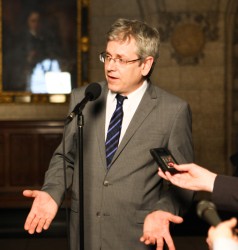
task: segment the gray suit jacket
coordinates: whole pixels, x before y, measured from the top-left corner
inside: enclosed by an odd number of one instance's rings
[[[102,93],[98,100],[88,103],[83,112],[85,121],[84,130],[84,176],[85,250],[142,250],[155,249],[154,246],[146,246],[138,241],[143,231],[143,224],[145,216],[152,211],[160,209],[175,214],[181,214],[188,208],[193,196],[193,192],[180,189],[169,185],[157,175],[158,166],[151,156],[149,150],[156,147],[167,147],[172,153],[179,163],[193,162],[193,154],[191,128],[191,114],[188,104],[182,100],[151,84],[150,83],[112,161],[112,165],[109,171],[106,170],[105,147],[105,106],[108,89],[106,83],[102,81]],[[77,140],[77,119],[74,119],[67,128],[66,137],[67,181],[72,190],[71,215],[71,250],[77,250],[78,238],[78,167]],[[64,189],[63,174],[62,143],[55,152],[46,175],[43,190],[47,191],[60,206],[62,201]],[[85,87],[72,92],[70,111],[83,98]]]

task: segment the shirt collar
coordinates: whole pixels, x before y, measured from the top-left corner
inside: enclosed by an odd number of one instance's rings
[[[134,91],[128,95],[127,94],[127,99],[125,101],[134,99],[135,98],[139,95],[143,94],[146,90],[148,86],[148,82],[146,79],[141,86]],[[113,102],[117,99],[116,98],[117,93],[113,92],[110,90],[108,92],[108,97],[110,101],[111,99],[111,102]]]

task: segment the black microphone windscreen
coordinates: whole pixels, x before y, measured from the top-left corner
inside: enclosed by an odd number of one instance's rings
[[[101,88],[100,84],[96,83],[90,83],[92,84],[88,85],[85,91],[85,96],[88,96],[90,101],[96,100],[100,95],[101,93]]]
[[[209,201],[203,200],[204,201],[200,201],[197,206],[197,213],[199,217],[203,219],[211,225],[215,226],[219,224],[222,221],[217,213],[215,204]]]

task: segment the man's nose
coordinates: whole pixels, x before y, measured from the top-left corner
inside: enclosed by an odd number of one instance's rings
[[[117,64],[115,59],[114,58],[110,58],[110,59],[107,65],[107,69],[110,70],[115,70],[117,68]]]

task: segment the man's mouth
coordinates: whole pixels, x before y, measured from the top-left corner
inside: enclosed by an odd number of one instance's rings
[[[118,79],[119,78],[109,75],[107,75],[109,79],[116,80],[114,79]]]

